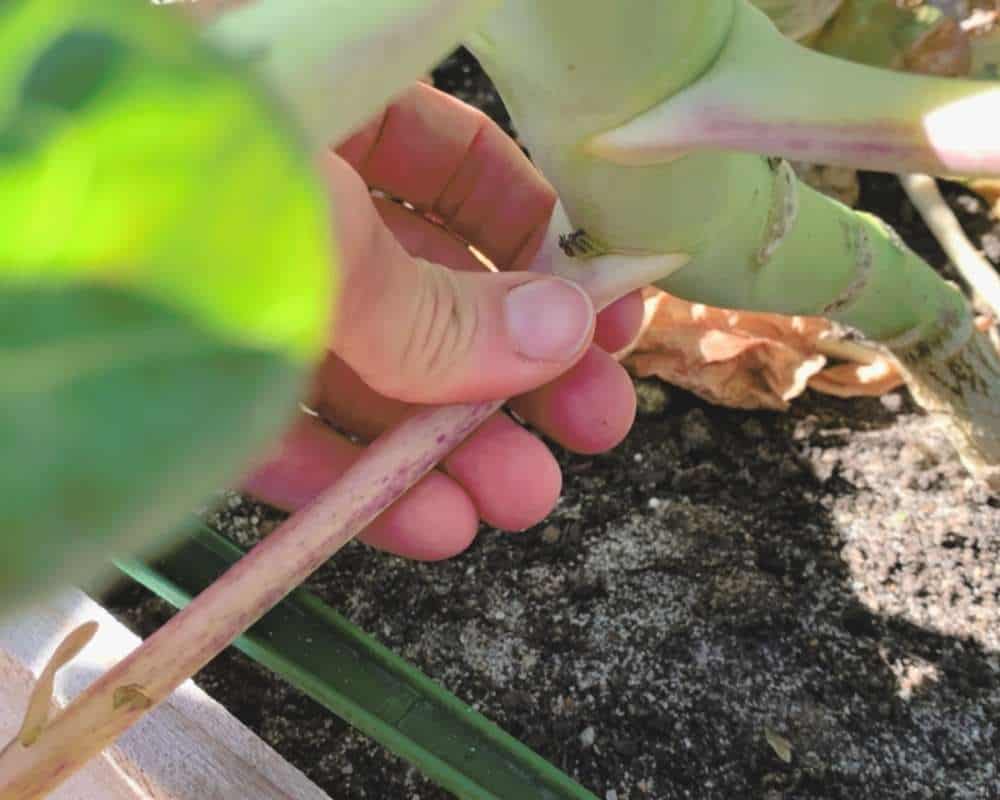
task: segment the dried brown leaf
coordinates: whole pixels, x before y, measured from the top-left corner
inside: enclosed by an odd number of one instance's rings
[[[864,347],[846,350],[845,363],[829,366],[829,339],[834,333],[833,325],[826,319],[728,310],[687,302],[653,288],[645,292],[646,313],[639,337],[620,355],[631,372],[639,377],[654,376],[688,390],[713,403],[737,408],[787,410],[790,401],[809,387],[842,397],[880,395],[897,387],[903,382],[892,360]]]

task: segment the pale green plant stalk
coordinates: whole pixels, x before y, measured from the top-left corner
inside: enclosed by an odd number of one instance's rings
[[[969,126],[969,136],[950,126],[963,104],[996,103],[997,89],[989,84],[897,74],[817,55],[783,38],[764,15],[744,0],[681,0],[668,4],[639,0],[581,7],[569,0],[508,0],[468,42],[495,82],[529,151],[558,191],[574,229],[585,231],[593,252],[687,254],[690,263],[655,283],[686,300],[739,309],[823,316],[855,328],[887,347],[901,361],[916,398],[946,423],[966,465],[979,476],[1000,486],[1000,360],[985,335],[975,330],[969,304],[877,218],[854,211],[800,184],[781,155],[896,170],[924,167],[1000,169],[1000,136],[975,133],[991,125]],[[756,149],[770,158],[713,148]]]
[[[704,5],[732,8],[732,26],[710,69],[682,91],[665,96],[634,120],[623,120],[585,144],[596,155],[619,163],[636,165],[658,163],[699,149],[734,150],[783,156],[795,160],[887,171],[974,176],[1000,173],[1000,90],[995,83],[895,73],[845,61],[802,47],[780,34],[766,15],[745,0],[704,0]],[[630,2],[622,15],[634,19],[655,13],[649,3]]]
[[[226,52],[254,62],[310,134],[317,150],[339,141],[378,112],[389,99],[434,65],[435,61],[450,50],[489,8],[497,6],[501,0],[302,0],[232,2],[227,0],[214,5],[234,7],[208,25],[206,36]]]

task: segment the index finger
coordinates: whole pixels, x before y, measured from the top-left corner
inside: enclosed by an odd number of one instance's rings
[[[525,268],[541,240],[555,201],[555,192],[513,140],[486,115],[463,102],[424,84],[416,84],[406,91],[375,120],[336,148],[339,155],[356,169],[368,185],[405,200],[442,221],[450,229],[470,242],[501,268]]]

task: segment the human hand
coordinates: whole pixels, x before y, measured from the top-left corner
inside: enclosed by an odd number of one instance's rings
[[[319,370],[309,405],[338,428],[369,441],[421,405],[514,397],[508,406],[555,441],[576,452],[593,453],[611,448],[623,438],[634,420],[635,401],[630,378],[609,354],[627,344],[638,330],[643,308],[637,292],[608,308],[596,318],[588,298],[569,283],[524,272],[542,240],[556,195],[514,142],[481,112],[421,83],[411,88],[380,117],[325,157],[322,166],[333,198],[335,226],[342,255],[342,289],[329,354]],[[504,530],[522,530],[544,519],[562,491],[558,464],[542,442],[503,413],[497,413],[358,537],[378,548],[417,559],[432,560],[453,556],[471,543],[480,520]],[[316,497],[349,466],[362,450],[319,418],[303,414],[271,457],[246,480],[246,491],[278,507],[293,511]],[[422,214],[370,194],[369,186],[408,201]],[[487,273],[465,244],[470,242],[502,271]]]

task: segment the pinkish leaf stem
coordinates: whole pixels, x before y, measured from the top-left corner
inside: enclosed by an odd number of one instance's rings
[[[313,503],[290,518],[140,646],[91,685],[46,726],[38,740],[29,746],[14,740],[0,756],[0,800],[27,800],[45,796],[192,676],[394,502],[502,405],[499,401],[431,408],[414,415],[370,445],[344,476]],[[118,702],[127,688],[129,697],[143,702]]]
[[[591,154],[622,165],[641,165],[668,161],[693,151],[718,150],[753,152],[796,160],[874,170],[972,176],[1000,174],[1000,86],[994,82],[905,74],[857,64],[812,51],[783,37],[763,14],[746,3],[740,3],[729,37],[713,66],[685,89],[619,127],[594,137],[586,147]]]

